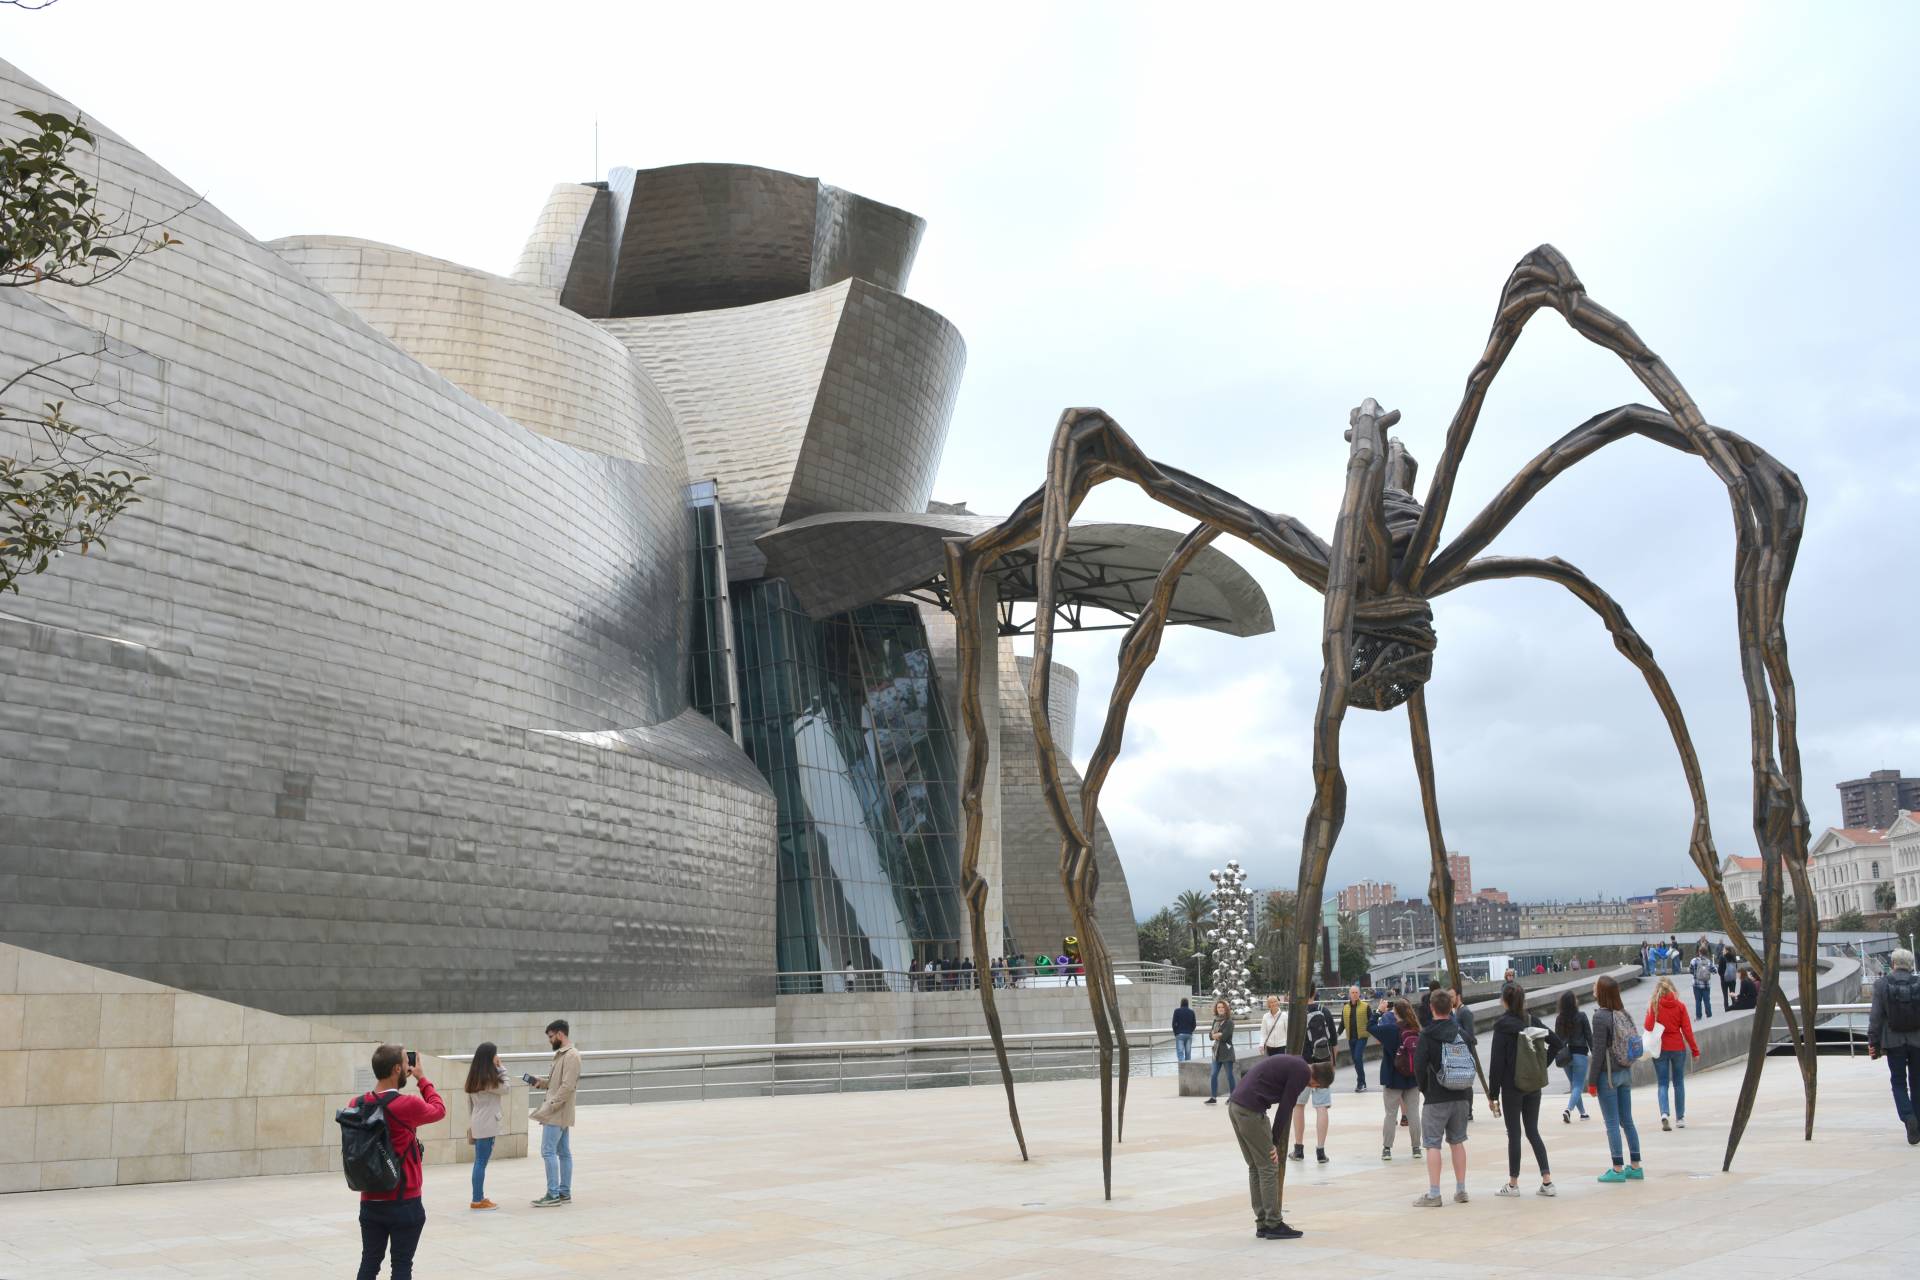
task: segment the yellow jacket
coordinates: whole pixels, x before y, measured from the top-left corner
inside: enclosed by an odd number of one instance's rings
[[[1342,1034],[1348,1041],[1363,1041],[1367,1039],[1367,1029],[1369,1018],[1369,1004],[1364,999],[1356,1003],[1350,1001],[1343,1005],[1342,1016]]]

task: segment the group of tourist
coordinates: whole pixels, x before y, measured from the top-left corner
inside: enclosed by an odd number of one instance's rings
[[[370,1059],[375,1086],[351,1105],[379,1108],[390,1150],[400,1165],[398,1184],[392,1191],[362,1191],[359,1212],[362,1252],[357,1280],[376,1280],[383,1261],[391,1253],[391,1280],[411,1280],[413,1260],[424,1228],[422,1146],[416,1131],[447,1117],[446,1103],[411,1053],[398,1044],[382,1044]],[[536,1209],[571,1204],[572,1162],[570,1135],[574,1122],[582,1064],[565,1019],[556,1019],[545,1028],[553,1059],[546,1076],[522,1075],[521,1080],[545,1094],[542,1104],[530,1113],[530,1121],[542,1127],[541,1147],[546,1179],[546,1193],[531,1202]],[[465,1139],[473,1144],[470,1209],[480,1212],[499,1208],[485,1193],[485,1177],[496,1140],[504,1129],[504,1106],[510,1085],[494,1042],[482,1042],[472,1056],[464,1088],[469,1103]],[[410,1079],[417,1086],[414,1095],[403,1092]]]
[[[1228,1078],[1228,1115],[1249,1176],[1250,1199],[1260,1239],[1297,1239],[1302,1233],[1282,1219],[1283,1153],[1303,1162],[1306,1109],[1315,1109],[1316,1162],[1331,1163],[1326,1151],[1336,1046],[1344,1038],[1355,1061],[1362,1061],[1368,1038],[1380,1046],[1378,1077],[1383,1103],[1381,1159],[1391,1162],[1399,1129],[1407,1129],[1409,1154],[1424,1161],[1428,1184],[1413,1204],[1424,1209],[1444,1206],[1444,1176],[1451,1165],[1453,1203],[1469,1203],[1467,1140],[1474,1113],[1479,1044],[1471,1011],[1435,978],[1418,1004],[1395,995],[1372,1008],[1354,988],[1337,1015],[1314,1001],[1308,1007],[1304,1055],[1285,1053],[1285,1014],[1270,996],[1261,1034],[1262,1057],[1234,1079],[1233,1014],[1225,1001],[1216,1002],[1210,1034],[1214,1064],[1208,1104],[1216,1104],[1222,1067]],[[1611,1163],[1596,1180],[1613,1184],[1643,1180],[1642,1147],[1632,1112],[1632,1066],[1645,1051],[1654,1053],[1663,1130],[1686,1127],[1685,1080],[1688,1059],[1700,1057],[1690,1013],[1669,976],[1660,977],[1645,1016],[1637,1023],[1625,1010],[1617,981],[1606,975],[1594,982],[1592,1014],[1583,1011],[1573,991],[1562,992],[1550,1027],[1528,1010],[1526,992],[1509,970],[1486,1061],[1484,1082],[1492,1113],[1503,1121],[1507,1139],[1506,1177],[1496,1195],[1519,1197],[1524,1148],[1530,1149],[1539,1176],[1538,1197],[1558,1196],[1539,1120],[1552,1066],[1565,1072],[1570,1094],[1562,1123],[1588,1119],[1587,1096],[1594,1096],[1605,1125]],[[1920,1062],[1919,1032],[1910,1041],[1887,1042],[1910,1074]],[[1920,1098],[1920,1080],[1910,1084],[1902,1114],[1911,1132],[1919,1132],[1911,1099]],[[1367,1088],[1361,1073],[1354,1091]]]
[[[1069,985],[1078,984],[1082,973],[1081,962],[1069,955],[1050,956],[1043,954],[1033,957],[1018,953],[1010,957],[995,957],[990,961],[989,972],[992,986],[997,989],[1017,987],[1031,979],[1057,976],[1065,978]],[[972,958],[928,958],[912,970],[913,984],[916,990],[974,990],[978,988],[977,972]],[[848,967],[848,990],[854,990],[853,977],[856,971]]]

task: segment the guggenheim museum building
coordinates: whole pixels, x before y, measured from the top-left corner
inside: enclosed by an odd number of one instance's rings
[[[257,241],[120,136],[99,125],[100,182],[109,200],[167,220],[180,242],[95,287],[0,290],[0,383],[45,360],[84,386],[69,415],[146,450],[144,495],[92,555],[67,555],[0,604],[0,941],[280,1013],[369,1027],[532,1027],[559,1012],[639,1044],[770,1040],[776,992],[816,989],[824,972],[886,970],[963,954],[953,619],[944,607],[943,542],[996,522],[936,493],[967,350],[956,327],[907,293],[923,219],[814,178],[731,163],[628,170],[552,189],[510,277],[343,235]],[[997,727],[983,861],[992,883],[988,931],[1007,953],[1055,950],[1070,928],[1030,736],[1016,636],[1031,625],[1030,559],[999,567],[989,722]],[[1178,538],[1158,528],[1092,523],[1073,532],[1062,623],[1125,622]],[[1229,557],[1207,550],[1178,587],[1175,620],[1242,636],[1271,627],[1262,591]],[[1132,903],[1105,830],[1101,910],[1117,957],[1133,956]],[[0,111],[76,109],[3,62]],[[1060,743],[1073,742],[1075,679],[1057,669],[1051,713]],[[1030,471],[1040,479],[1052,410],[1035,415]],[[14,408],[54,398],[29,378],[10,394]]]

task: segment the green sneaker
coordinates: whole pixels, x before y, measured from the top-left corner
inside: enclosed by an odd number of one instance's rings
[[[1642,1168],[1638,1166],[1629,1166],[1625,1171],[1625,1175],[1628,1180],[1644,1180],[1644,1172]]]
[[[1622,1183],[1628,1180],[1627,1174],[1620,1169],[1610,1169],[1597,1177],[1597,1182],[1613,1184]]]

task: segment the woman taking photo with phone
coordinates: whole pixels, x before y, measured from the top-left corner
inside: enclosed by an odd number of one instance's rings
[[[497,1138],[503,1126],[503,1104],[508,1092],[507,1078],[498,1060],[496,1044],[484,1041],[474,1051],[465,1085],[469,1109],[467,1136],[474,1144],[471,1210],[488,1210],[498,1207],[486,1197],[484,1190],[485,1173]]]

